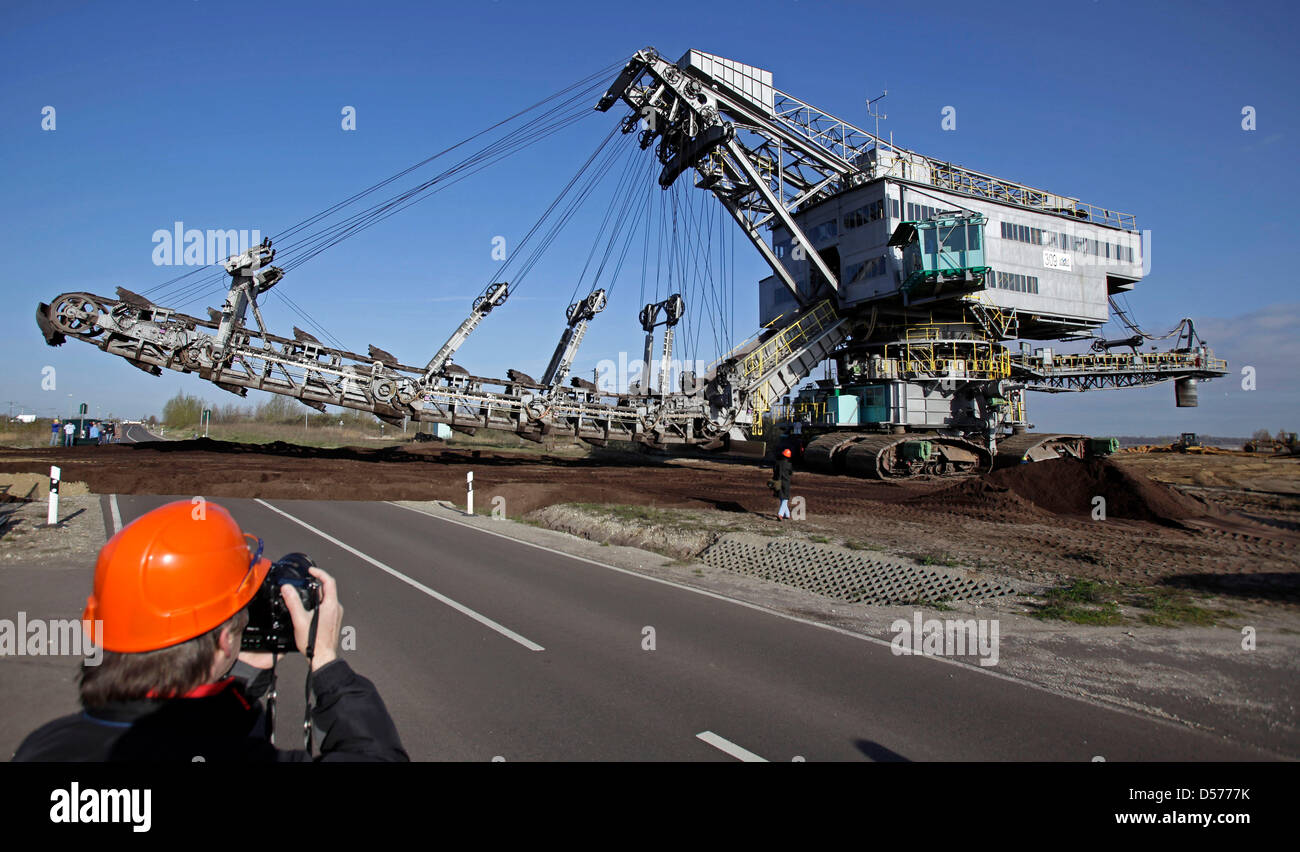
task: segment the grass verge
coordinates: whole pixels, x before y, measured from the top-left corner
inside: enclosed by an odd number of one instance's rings
[[[1231,611],[1200,606],[1188,593],[1155,587],[1125,587],[1084,579],[1076,579],[1048,591],[1033,615],[1042,620],[1054,619],[1092,625],[1116,625],[1130,622],[1121,610],[1121,606],[1137,610],[1136,620],[1141,623],[1161,627],[1194,626],[1213,626],[1237,614]]]

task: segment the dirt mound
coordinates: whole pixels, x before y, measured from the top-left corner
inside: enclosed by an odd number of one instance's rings
[[[1222,517],[1224,513],[1198,498],[1183,494],[1144,476],[1127,470],[1106,459],[1077,460],[1068,458],[1013,466],[960,484],[938,493],[913,499],[928,506],[996,508],[1000,511],[1040,511],[1058,515],[1092,517],[1097,497],[1104,498],[1105,518],[1142,521],[1168,526],[1183,527],[1185,521]]]
[[[486,465],[536,464],[562,465],[573,464],[593,466],[598,463],[592,460],[548,455],[536,455],[505,451],[451,448],[439,443],[411,444],[404,445],[321,447],[276,441],[265,443],[242,443],[203,438],[185,440],[112,445],[110,449],[146,454],[163,453],[187,457],[197,453],[239,456],[271,456],[288,459],[377,463],[472,463]]]
[[[363,461],[387,461],[424,460],[429,452],[418,446],[406,447],[388,446],[376,447],[363,447],[349,446],[328,448],[293,444],[282,441],[254,444],[224,441],[207,438],[185,440],[161,442],[142,442],[124,445],[134,451],[158,452],[184,454],[198,452],[228,454],[252,454],[321,459],[343,459]]]
[[[26,502],[47,500],[49,493],[49,475],[44,473],[0,473],[0,502]],[[86,483],[78,481],[71,481],[66,478],[60,481],[60,496],[84,495],[90,493]]]
[[[992,483],[985,477],[963,480],[958,484],[930,493],[902,499],[900,503],[941,513],[965,515],[993,520],[1003,519],[1029,523],[1050,519],[1054,514],[1035,505],[1004,485]]]

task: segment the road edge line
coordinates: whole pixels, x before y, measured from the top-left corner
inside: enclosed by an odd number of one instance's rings
[[[259,498],[254,498],[254,502],[294,522],[324,539],[404,582],[440,602],[532,651],[545,651],[544,647],[489,618],[448,597],[332,536]]]
[[[883,647],[894,648],[892,642],[839,627],[792,615],[757,604],[679,582],[649,575],[518,538],[390,500],[382,502],[438,520],[455,524],[565,557],[624,574],[713,598]],[[982,667],[974,666],[942,656],[919,653],[903,646],[901,655],[916,656],[939,663],[955,666],[964,671],[991,677],[1056,697],[1075,701],[1138,719],[1157,723],[1187,732],[1193,732],[1247,749],[1274,760],[1293,760],[1287,756],[1226,736],[1219,732],[1185,720],[1166,718],[1088,696],[1056,691],[1044,685]]]

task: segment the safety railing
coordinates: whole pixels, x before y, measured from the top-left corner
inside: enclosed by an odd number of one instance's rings
[[[742,387],[751,386],[776,369],[840,319],[828,299],[820,303],[782,329],[752,352],[744,356],[739,363],[738,379]]]
[[[944,162],[930,160],[930,183],[938,188],[1010,203],[1044,212],[1073,216],[1081,221],[1115,227],[1130,231],[1137,231],[1135,216],[1044,191]]]
[[[1126,372],[1136,370],[1162,371],[1195,370],[1218,373],[1226,373],[1228,363],[1223,359],[1215,358],[1207,349],[1204,354],[1197,352],[1119,353],[1097,354],[1054,354],[1048,363],[1041,355],[1023,356],[1018,360],[1036,371],[1047,374],[1105,372]]]
[[[765,330],[777,324],[786,314],[782,313],[764,325],[762,329],[735,345],[727,353],[708,365],[706,374],[712,375],[718,366],[735,358],[740,354],[750,348],[752,344],[762,335]]]
[[[775,409],[778,420],[787,422],[798,421],[819,424],[829,422],[830,414],[827,403],[822,401],[781,404]]]
[[[752,390],[749,399],[752,407],[753,419],[750,428],[751,436],[760,436],[765,432],[764,416],[770,409],[767,386],[762,384]]]
[[[885,359],[895,361],[902,372],[924,376],[985,380],[1006,378],[1011,372],[1011,354],[1003,347],[981,340],[914,341],[906,339],[901,343],[886,344],[884,352]],[[954,373],[954,362],[960,362],[961,373]]]

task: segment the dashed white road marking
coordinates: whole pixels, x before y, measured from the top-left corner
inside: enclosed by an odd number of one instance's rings
[[[544,651],[544,647],[509,629],[495,621],[446,596],[309,524],[272,505],[261,499],[255,499],[255,502],[277,513],[374,566],[419,590],[429,596],[533,651]]]
[[[110,507],[110,513],[114,535],[122,529],[122,523],[116,493],[110,495],[109,505]]]
[[[710,731],[704,731],[695,736],[706,743],[743,762],[768,762],[766,759]]]

